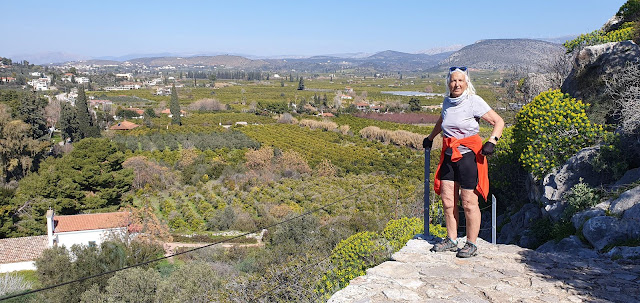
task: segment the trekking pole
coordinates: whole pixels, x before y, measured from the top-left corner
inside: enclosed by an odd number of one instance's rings
[[[425,149],[424,180],[424,226],[423,239],[427,240],[432,238],[429,228],[430,218],[430,148]]]

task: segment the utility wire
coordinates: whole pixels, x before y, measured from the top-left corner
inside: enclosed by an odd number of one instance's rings
[[[277,226],[314,213],[321,210],[326,210],[326,208],[341,202],[372,187],[381,181],[380,180],[368,185],[353,193],[343,197],[333,202],[273,224],[268,225],[252,231],[248,232],[226,239],[195,248],[150,260],[121,268],[92,275],[46,287],[21,293],[0,298],[1,301],[36,293],[55,288],[83,281],[110,274],[128,269],[145,265],[170,258],[176,256],[189,253],[223,243],[255,233]],[[330,258],[332,254],[330,254],[319,262],[313,263],[302,268],[301,270],[317,266]],[[255,301],[279,288],[279,284],[277,286],[252,299]],[[415,158],[410,161],[409,165],[413,163],[418,158]],[[343,247],[351,243],[348,242],[344,243]],[[280,275],[287,272],[287,271],[277,274]]]
[[[372,187],[380,181],[375,182],[365,186],[357,191],[343,197],[335,201],[322,206],[300,214],[276,223],[271,224],[252,231],[248,232],[226,239],[222,240],[199,247],[172,254],[121,268],[96,274],[65,282],[34,290],[29,291],[0,298],[0,301],[2,301],[18,297],[40,292],[70,284],[79,282],[113,273],[132,268],[141,266],[173,257],[209,247],[218,244],[226,242],[255,233],[286,223],[321,210],[326,210],[326,208],[341,202]]]

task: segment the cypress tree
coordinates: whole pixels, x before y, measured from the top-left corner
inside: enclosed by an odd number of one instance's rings
[[[78,122],[78,127],[80,138],[95,137],[99,137],[99,131],[93,118],[93,115],[89,111],[85,94],[84,87],[80,86],[78,90],[78,97],[76,101],[77,118]]]
[[[300,77],[299,83],[298,90],[304,90],[305,88],[304,81],[303,77]]]
[[[180,115],[181,113],[177,92],[175,86],[175,84],[173,84],[171,90],[170,111],[170,112],[172,116],[172,124],[179,125],[181,125],[181,119]]]
[[[69,139],[73,142],[79,140],[80,135],[78,125],[79,125],[76,108],[67,103],[61,103],[61,112],[59,122],[58,121],[59,126],[58,126],[64,139]]]

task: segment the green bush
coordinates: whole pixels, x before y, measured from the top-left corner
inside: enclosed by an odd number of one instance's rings
[[[616,42],[628,40],[632,40],[634,37],[634,27],[636,26],[634,22],[625,22],[619,29],[608,32],[597,30],[587,34],[582,34],[575,39],[563,43],[567,53],[571,53],[575,50],[583,47],[611,42]]]
[[[603,175],[610,176],[614,180],[620,179],[629,168],[628,160],[629,156],[627,153],[623,153],[622,149],[629,150],[622,145],[620,136],[617,135],[613,136],[606,136],[604,141],[601,145],[598,153],[591,163],[595,171]]]
[[[558,222],[552,222],[549,218],[545,218],[540,220],[536,220],[533,224],[531,230],[534,236],[538,241],[536,246],[541,245],[551,240],[555,240],[557,242],[567,237],[576,233],[576,231],[573,225],[570,221],[562,219]]]
[[[379,237],[378,233],[365,231],[353,235],[337,244],[335,249],[332,251],[330,259],[333,267],[320,279],[317,291],[321,294],[330,294],[338,290],[347,286],[352,279],[365,274],[366,269],[375,266],[388,258],[388,253],[385,247],[379,241]]]
[[[598,190],[594,188],[592,188],[587,184],[583,183],[581,178],[579,183],[573,186],[571,192],[565,195],[565,198],[568,205],[564,213],[565,219],[570,220],[573,215],[578,212],[586,209],[596,205],[600,200],[601,196]]]
[[[640,0],[628,0],[626,3],[621,6],[619,10],[616,14],[618,16],[622,16],[624,21],[637,21],[640,16]]]
[[[551,90],[540,94],[531,102],[523,107],[516,117],[516,124],[513,132],[514,148],[524,169],[532,174],[537,178],[541,178],[553,168],[562,164],[579,150],[593,144],[602,137],[604,133],[601,125],[592,124],[584,111],[589,105],[557,90]]]
[[[489,168],[490,193],[496,196],[498,203],[499,212],[505,210],[507,206],[517,204],[521,205],[529,201],[528,200],[526,191],[512,189],[517,188],[525,188],[527,174],[519,162],[519,154],[514,151],[514,145],[515,141],[513,135],[514,127],[508,127],[503,130],[501,138],[496,147],[494,155],[488,160]],[[499,203],[503,201],[510,201],[507,203]]]
[[[390,220],[387,224],[382,233],[383,237],[388,240],[392,248],[396,251],[400,249],[405,245],[408,240],[412,239],[415,235],[423,232],[423,221],[419,219],[414,217],[415,218],[403,218],[396,220]]]

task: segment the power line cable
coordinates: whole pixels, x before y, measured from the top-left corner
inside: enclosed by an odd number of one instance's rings
[[[145,265],[170,258],[176,256],[189,253],[233,240],[242,237],[268,229],[294,220],[311,214],[341,202],[379,183],[380,180],[368,185],[353,193],[343,197],[335,201],[322,206],[289,218],[282,221],[265,226],[258,229],[229,238],[212,243],[203,246],[190,249],[158,258],[146,261],[121,268],[100,273],[57,284],[42,288],[21,293],[0,298],[1,301],[36,293],[55,288],[83,281],[110,274],[128,269]],[[321,262],[318,262],[302,268],[317,266]],[[417,158],[413,158],[408,165],[413,164]],[[258,297],[255,297],[258,299],[271,291],[269,291]],[[325,259],[330,258],[331,254],[329,254]],[[274,289],[278,287],[277,285]]]
[[[124,270],[145,265],[172,257],[192,252],[226,242],[255,233],[292,221],[299,218],[316,212],[341,202],[377,184],[379,181],[374,182],[374,183],[367,185],[355,192],[345,196],[335,201],[300,214],[276,223],[271,224],[243,234],[195,248],[154,259],[117,269],[100,273],[61,283],[38,289],[29,291],[0,298],[0,301],[2,301],[43,291],[83,281],[110,274]]]

